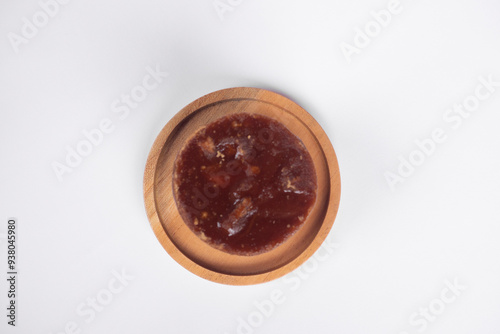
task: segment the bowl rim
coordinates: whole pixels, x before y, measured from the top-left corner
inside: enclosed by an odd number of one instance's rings
[[[233,285],[246,285],[264,283],[280,277],[292,271],[308,260],[321,245],[329,234],[337,214],[340,202],[340,173],[337,158],[333,147],[327,135],[317,121],[306,111],[296,103],[281,94],[265,89],[249,87],[235,87],[215,91],[205,95],[188,104],[172,117],[159,133],[152,146],[148,156],[144,173],[143,186],[144,204],[149,221],[157,239],[171,257],[182,266],[193,273],[201,277],[217,283]],[[318,232],[307,248],[291,261],[282,266],[263,273],[253,274],[231,274],[223,273],[209,269],[194,261],[183,253],[172,241],[165,230],[157,211],[155,195],[155,183],[157,166],[161,153],[173,130],[183,121],[198,110],[213,104],[235,99],[241,99],[256,100],[275,105],[285,110],[302,121],[309,129],[320,145],[326,160],[329,177],[329,188],[326,212]]]

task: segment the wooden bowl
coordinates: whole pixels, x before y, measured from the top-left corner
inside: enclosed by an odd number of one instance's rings
[[[337,159],[333,148],[326,134],[312,116],[294,102],[274,92],[256,88],[239,87],[217,91],[204,96],[186,106],[170,120],[157,137],[148,156],[144,178],[144,196],[147,215],[156,236],[167,252],[180,264],[200,277],[223,284],[244,285],[266,282],[287,274],[302,264],[318,249],[329,233],[337,213],[340,199],[340,177]],[[316,201],[302,227],[282,244],[268,252],[251,256],[229,254],[210,246],[193,233],[185,223],[180,215],[173,195],[172,178],[175,158],[187,140],[202,127],[224,116],[241,112],[252,113],[264,115],[280,122],[301,139],[311,156],[316,170],[318,187]]]

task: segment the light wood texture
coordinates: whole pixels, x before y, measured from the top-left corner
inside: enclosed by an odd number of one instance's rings
[[[219,283],[235,285],[245,285],[261,283],[275,279],[292,271],[308,259],[320,246],[330,231],[336,216],[340,199],[340,177],[337,159],[333,148],[326,134],[312,116],[294,102],[279,94],[262,89],[241,87],[216,91],[200,98],[186,106],[170,120],[157,137],[148,156],[144,178],[144,196],[147,215],[156,236],[165,249],[178,263],[198,276]],[[209,123],[224,116],[241,112],[261,114],[281,122],[304,143],[312,158],[316,169],[318,189],[316,202],[302,227],[291,237],[282,244],[269,252],[252,256],[242,256],[229,254],[212,247],[197,237],[184,222],[179,213],[173,196],[172,176],[175,158],[185,142],[198,130]]]

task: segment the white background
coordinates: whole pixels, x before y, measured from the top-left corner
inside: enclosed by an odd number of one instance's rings
[[[342,42],[354,45],[355,30],[374,20],[370,12],[386,9],[389,1],[231,1],[235,5],[220,18],[211,0],[191,1],[75,0],[60,6],[56,14],[15,52],[8,33],[22,36],[23,18],[31,20],[42,7],[34,0],[0,2],[0,233],[5,237],[8,216],[18,218],[18,315],[16,328],[6,325],[7,283],[0,279],[0,333],[65,333],[104,333],[410,333],[500,333],[500,86],[456,129],[442,119],[447,110],[473,94],[481,76],[500,82],[500,3],[496,0],[443,1],[401,0],[401,12],[348,62],[340,47]],[[224,286],[196,277],[172,260],[155,238],[145,214],[142,195],[142,178],[147,155],[156,135],[175,113],[196,98],[216,90],[236,86],[249,86],[271,89],[293,99],[313,115],[328,133],[339,158],[342,182],[342,198],[339,213],[329,237],[335,245],[334,252],[283,278],[266,284],[244,287]],[[81,131],[93,129],[105,118],[112,120],[115,129],[70,173],[65,173],[59,182],[51,164],[65,163],[66,149],[85,139]],[[448,138],[409,176],[391,190],[383,173],[397,173],[400,155],[406,159],[418,148],[413,141],[427,139],[436,128],[442,128]],[[111,108],[111,103],[141,84],[149,66],[170,73],[123,121]],[[116,270],[133,277],[92,320],[78,313],[76,308],[99,295],[103,298]],[[270,298],[272,291],[283,294],[283,303],[273,305],[269,317],[259,315],[255,304]],[[450,304],[439,301],[447,279],[464,287]],[[0,265],[6,269],[6,240],[0,238]],[[431,305],[438,314],[427,320],[417,313]]]

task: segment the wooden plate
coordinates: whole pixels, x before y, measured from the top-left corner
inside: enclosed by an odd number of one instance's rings
[[[244,285],[266,282],[287,274],[305,262],[319,247],[329,233],[337,213],[340,197],[340,177],[337,159],[333,148],[326,134],[312,116],[294,102],[276,93],[262,89],[241,87],[217,91],[204,96],[186,106],[170,120],[157,137],[149,154],[144,175],[144,196],[147,215],[156,236],[167,252],[180,264],[200,277],[223,284]],[[210,246],[195,235],[184,222],[178,211],[173,194],[172,177],[175,158],[187,140],[198,130],[209,123],[224,116],[241,112],[260,114],[274,119],[280,122],[301,139],[312,157],[317,172],[317,199],[308,217],[300,229],[282,244],[269,252],[251,256],[245,256],[229,254]]]

